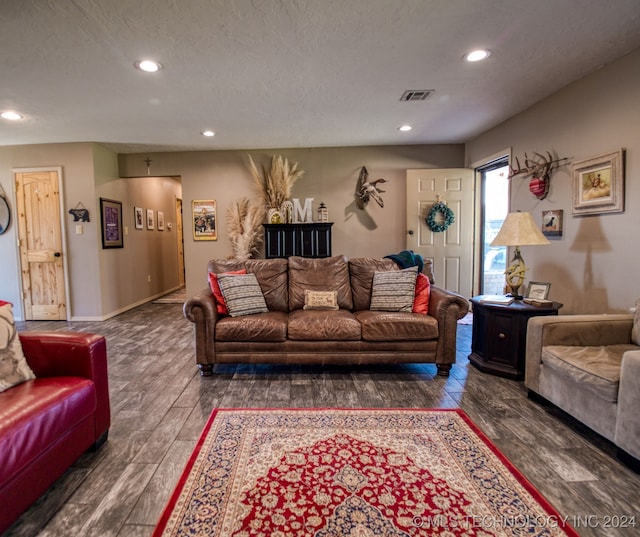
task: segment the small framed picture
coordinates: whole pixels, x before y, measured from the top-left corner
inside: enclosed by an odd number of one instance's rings
[[[528,287],[526,297],[527,298],[542,300],[547,300],[550,288],[550,283],[544,282],[538,282],[530,281]]]
[[[542,226],[541,230],[544,236],[548,238],[558,238],[562,237],[563,231],[563,210],[547,210],[542,212]]]
[[[573,187],[574,191],[573,208],[573,215],[612,213],[624,211],[624,151],[622,150],[573,163]]]
[[[134,217],[135,229],[144,229],[144,218],[143,209],[140,207],[134,207]]]
[[[155,217],[154,210],[152,209],[147,209],[146,213],[147,229],[151,230],[155,229]]]

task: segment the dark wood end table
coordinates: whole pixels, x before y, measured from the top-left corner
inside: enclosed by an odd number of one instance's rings
[[[473,307],[473,319],[471,353],[469,357],[470,362],[481,371],[516,380],[524,379],[527,324],[529,319],[535,316],[556,315],[563,304],[554,301],[550,306],[535,306],[516,300],[507,305],[483,302],[484,295],[479,295],[470,300]]]

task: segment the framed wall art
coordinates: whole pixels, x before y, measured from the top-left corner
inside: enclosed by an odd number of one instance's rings
[[[112,248],[123,248],[123,242],[122,209],[122,203],[118,201],[102,198],[100,198],[101,226],[102,245],[103,249]]]
[[[621,150],[573,163],[573,215],[588,215],[620,212],[624,212],[624,151]]]
[[[542,212],[542,226],[541,228],[542,234],[548,238],[560,238],[563,234],[563,210],[546,210]]]
[[[135,229],[144,229],[144,213],[142,208],[140,207],[134,207],[134,221]]]
[[[164,213],[161,211],[157,211],[157,229],[162,232],[165,228],[164,219]]]
[[[153,209],[147,209],[146,214],[146,226],[148,230],[152,230],[155,229],[155,214]]]
[[[194,240],[217,240],[217,229],[216,200],[192,200],[192,211],[193,233]]]

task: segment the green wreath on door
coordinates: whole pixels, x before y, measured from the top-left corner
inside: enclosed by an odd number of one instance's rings
[[[437,201],[431,208],[425,219],[427,225],[432,232],[444,232],[455,220],[455,216],[453,211],[442,201]]]

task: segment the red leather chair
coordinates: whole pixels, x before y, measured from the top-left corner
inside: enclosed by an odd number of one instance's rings
[[[0,394],[0,507],[0,534],[4,531],[87,449],[99,447],[107,438],[110,422],[106,343],[104,337],[93,334],[66,332],[25,332],[20,334],[23,352],[36,378],[13,387]]]

